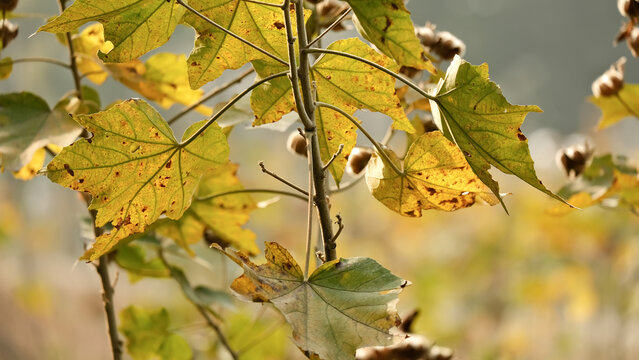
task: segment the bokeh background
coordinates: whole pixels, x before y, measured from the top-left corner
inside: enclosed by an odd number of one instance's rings
[[[513,194],[506,199],[510,217],[500,208],[477,207],[453,213],[426,212],[420,219],[405,219],[389,211],[371,197],[363,182],[345,194],[335,194],[333,209],[343,215],[346,227],[339,241],[339,256],[371,256],[398,275],[414,283],[401,294],[400,314],[420,309],[415,330],[440,344],[454,349],[459,359],[635,359],[639,350],[639,218],[623,210],[592,208],[556,218],[545,214],[554,201],[511,177],[498,176],[504,190]],[[492,76],[512,103],[538,105],[546,112],[529,116],[524,125],[539,175],[550,188],[556,191],[567,181],[555,161],[558,149],[587,140],[599,154],[610,152],[625,154],[635,166],[639,159],[639,121],[630,118],[602,132],[594,131],[600,111],[588,102],[591,82],[621,56],[628,57],[626,82],[639,82],[639,60],[632,58],[624,43],[614,48],[612,42],[624,19],[618,14],[615,1],[491,0],[411,0],[408,5],[418,26],[429,21],[461,38],[467,45],[465,59],[472,63],[489,62]],[[92,265],[77,262],[87,238],[86,209],[76,194],[41,177],[23,183],[4,173],[0,179],[0,359],[106,359],[110,358],[98,278]],[[130,305],[169,309],[173,329],[188,338],[197,359],[224,359],[225,354],[216,348],[215,337],[182,296],[178,285],[167,279],[146,279],[136,282],[113,265],[112,272],[118,272],[115,303],[118,310]],[[257,163],[263,159],[269,168],[302,185],[305,181],[305,160],[286,152],[285,145],[289,130],[238,127],[231,135],[232,160],[241,164],[239,175],[246,187],[280,187],[260,172]],[[302,359],[287,339],[291,334],[275,311],[266,306],[234,302],[219,309],[229,317],[224,325],[234,346],[243,350],[243,359]],[[295,200],[284,199],[254,213],[248,227],[258,234],[258,241],[280,241],[299,259],[303,258],[306,207]],[[33,16],[14,20],[21,26],[19,36],[1,55],[15,57],[49,56],[65,61],[69,55],[52,34],[33,34],[46,18],[58,12],[54,0],[21,0],[16,12]],[[16,64],[11,78],[0,82],[0,92],[33,91],[53,104],[73,86],[69,72],[50,64]],[[193,282],[223,289],[240,271],[203,245],[197,247],[198,263],[177,256],[171,260],[184,266]],[[189,54],[193,43],[193,30],[180,26],[170,42],[159,51]],[[103,104],[137,95],[110,79],[99,88]],[[389,121],[364,112],[359,115],[380,139]],[[175,125],[178,134],[200,117],[194,114]],[[236,76],[240,71],[229,71],[208,89]],[[180,111],[180,105],[162,113],[170,116]],[[230,97],[239,87],[227,91],[217,101]]]

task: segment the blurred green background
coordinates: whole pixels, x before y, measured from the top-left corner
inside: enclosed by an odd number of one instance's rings
[[[555,204],[544,195],[509,177],[498,176],[504,191],[514,194],[506,199],[511,215],[506,215],[500,207],[477,207],[453,213],[426,212],[420,219],[403,219],[376,202],[361,183],[346,194],[336,194],[331,209],[343,215],[346,227],[337,247],[340,257],[371,256],[396,274],[413,282],[400,297],[400,314],[421,310],[415,330],[440,344],[454,349],[459,359],[635,359],[639,350],[639,218],[623,210],[592,208],[558,218],[546,215],[545,210]],[[621,56],[628,56],[626,82],[639,82],[639,61],[631,56],[624,43],[614,48],[611,43],[622,23],[614,1],[412,0],[408,5],[417,26],[429,21],[461,38],[467,45],[466,59],[474,64],[489,63],[492,77],[512,103],[538,105],[546,112],[529,116],[524,127],[540,177],[552,190],[558,190],[566,181],[554,158],[559,148],[588,140],[601,153],[614,152],[628,155],[634,165],[639,157],[639,120],[626,120],[607,130],[595,133],[599,110],[587,102],[591,82]],[[41,177],[22,183],[6,173],[0,176],[0,335],[0,359],[106,359],[110,357],[98,282],[93,266],[77,262],[88,232],[83,223],[87,211],[76,194]],[[177,284],[165,279],[145,279],[133,284],[123,270],[118,270],[115,304],[118,310],[130,305],[169,309],[173,329],[188,338],[197,359],[224,358],[224,351],[217,351],[215,337],[182,296]],[[246,187],[280,187],[260,172],[257,163],[263,159],[269,168],[299,184],[305,184],[305,160],[288,153],[284,147],[288,131],[236,128],[231,135],[232,160],[241,164],[239,175]],[[235,302],[220,309],[229,316],[225,325],[234,346],[244,349],[245,359],[299,359],[302,355],[290,345],[288,330],[276,312],[265,306]],[[254,213],[248,227],[258,234],[258,241],[280,241],[300,260],[303,256],[306,206],[294,200],[283,199]],[[66,61],[68,54],[51,34],[33,34],[46,18],[58,12],[54,0],[21,0],[16,12],[43,16],[17,19],[21,34],[1,55],[14,57],[47,56]],[[69,73],[50,64],[16,64],[11,78],[0,82],[0,92],[33,91],[52,104],[74,86]],[[203,245],[197,248],[200,265],[179,257],[171,260],[185,266],[193,282],[224,289],[240,271]],[[193,31],[181,26],[163,51],[189,54],[193,43]],[[104,104],[137,95],[111,79],[99,89]],[[361,112],[376,137],[383,136],[388,120]],[[176,134],[201,117],[195,114],[177,124]],[[240,71],[229,71],[208,89],[231,78]],[[178,105],[163,113],[170,116],[181,109]],[[231,96],[239,87],[227,91],[218,101]],[[335,36],[357,36],[353,31]]]

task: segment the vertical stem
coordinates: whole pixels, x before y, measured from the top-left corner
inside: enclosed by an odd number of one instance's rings
[[[316,130],[314,98],[311,83],[309,54],[304,51],[299,51],[299,59],[300,65],[298,69],[293,68],[294,62],[290,61],[292,73],[296,69],[300,84],[292,83],[294,88],[300,86],[303,96],[303,107],[304,115],[300,114],[301,118],[305,118],[309,120],[312,126],[305,129],[307,133],[311,132],[311,155],[309,158],[312,164],[312,172],[314,180],[315,193],[316,193],[314,200],[318,210],[326,260],[330,261],[337,258],[336,251],[336,245],[333,238],[333,231],[327,190],[325,184],[326,175],[321,158],[319,143]],[[297,25],[297,32],[299,48],[301,50],[308,48],[308,42],[305,24],[304,9],[304,0],[294,0]],[[300,99],[296,96],[296,101],[298,108],[298,113],[302,111],[299,103]],[[285,18],[289,16],[290,5],[285,10]],[[284,2],[290,4],[290,0]],[[292,38],[292,30],[289,39]]]
[[[122,344],[119,338],[117,327],[117,320],[113,302],[114,290],[110,280],[108,268],[108,255],[102,255],[99,260],[97,267],[97,271],[100,276],[103,290],[103,297],[104,307],[107,318],[108,328],[112,351],[114,360],[120,360],[122,357]]]
[[[68,31],[65,35],[67,41],[70,58],[70,67],[73,77],[74,83],[76,90],[78,99],[82,100],[81,76],[78,71],[75,53],[72,41],[71,35]],[[58,0],[59,7],[61,12],[65,11],[66,4],[66,0]]]

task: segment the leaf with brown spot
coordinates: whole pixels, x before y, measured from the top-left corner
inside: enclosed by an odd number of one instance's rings
[[[395,306],[399,294],[407,282],[395,276],[372,259],[366,258],[341,259],[328,262],[318,268],[305,280],[300,267],[285,248],[275,242],[268,242],[265,250],[266,264],[256,265],[240,253],[224,252],[233,260],[244,268],[244,274],[236,279],[231,287],[243,300],[257,302],[270,302],[282,313],[292,328],[294,342],[301,350],[317,354],[321,359],[341,360],[354,359],[356,348],[378,345],[390,345],[395,339],[389,330],[400,322]]]
[[[487,186],[483,184],[470,168],[463,154],[456,145],[449,141],[439,132],[431,132],[422,134],[411,146],[405,156],[403,174],[397,174],[392,167],[386,164],[378,154],[374,154],[367,166],[366,181],[373,196],[390,209],[404,216],[415,217],[420,217],[423,210],[434,209],[446,211],[453,211],[469,207],[477,203],[493,205],[498,204],[499,200],[495,197]],[[394,155],[391,151],[387,151],[388,155]],[[395,164],[401,168],[398,160]]]
[[[212,195],[244,189],[235,174],[238,166],[232,163],[228,164],[204,175],[201,180],[193,202],[190,207],[179,220],[159,220],[156,232],[173,239],[186,250],[190,252],[189,245],[201,241],[204,233],[207,228],[211,229],[217,236],[237,249],[255,256],[259,251],[255,241],[256,236],[253,232],[242,227],[249,219],[250,213],[257,207],[251,196],[245,193],[238,193],[207,199]]]
[[[474,66],[457,56],[450,65],[445,77],[439,83],[435,92],[436,100],[430,100],[435,122],[447,138],[457,144],[464,153],[473,171],[492,191],[500,200],[499,185],[488,171],[492,165],[502,172],[516,176],[535,188],[564,203],[565,201],[546,188],[537,177],[527,140],[520,129],[525,117],[531,112],[542,112],[538,106],[511,105],[503,95],[499,86],[490,80],[487,65]]]
[[[108,252],[121,240],[133,234],[142,232],[163,214],[172,219],[179,219],[188,207],[203,175],[209,171],[227,164],[229,151],[226,138],[221,129],[215,124],[206,129],[200,136],[190,139],[191,135],[202,126],[203,122],[194,124],[186,131],[182,143],[177,142],[171,129],[157,112],[143,100],[128,100],[97,114],[73,116],[75,120],[93,134],[90,142],[83,138],[63,150],[46,168],[49,179],[63,186],[92,194],[93,200],[88,209],[97,211],[96,226],[104,226],[108,221],[114,225],[113,229],[97,238],[92,248],[85,253],[82,258],[91,261]],[[165,166],[170,160],[174,165],[169,168]]]

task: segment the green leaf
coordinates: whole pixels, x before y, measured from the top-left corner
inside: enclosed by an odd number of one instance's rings
[[[120,331],[124,334],[127,339],[126,347],[132,358],[138,360],[154,359],[171,360],[190,360],[193,356],[191,349],[185,339],[169,330],[169,316],[167,310],[163,308],[158,311],[152,311],[131,306],[129,306],[120,313]]]
[[[276,7],[239,0],[191,0],[188,4],[218,24],[248,41],[285,61],[288,59],[287,41],[282,10]],[[186,14],[183,21],[193,27],[197,33],[195,46],[188,60],[190,82],[193,89],[197,88],[217,78],[227,69],[237,69],[254,60],[261,60],[275,61],[269,57],[243,43],[193,14]],[[280,4],[281,0],[266,0],[265,3]],[[293,16],[293,28],[295,29],[295,17]],[[308,11],[307,18],[311,15]]]
[[[259,302],[270,302],[283,314],[293,330],[293,340],[302,350],[317,354],[321,358],[334,360],[353,359],[357,348],[376,345],[387,345],[393,342],[393,336],[388,331],[400,322],[395,306],[398,295],[408,283],[395,276],[372,259],[366,258],[339,259],[324,264],[314,271],[306,282],[299,266],[285,248],[274,242],[266,243],[265,255],[268,263],[259,266],[251,262],[246,256],[239,253],[225,253],[244,268],[244,274],[235,280],[231,287],[240,297],[248,301]]]
[[[394,128],[408,132],[414,131],[395,93],[395,78],[359,61],[341,56],[327,54],[321,56],[313,66],[311,74],[317,90],[317,100],[337,106],[351,115],[358,110],[368,110],[385,114],[392,119]],[[340,144],[344,145],[343,156],[338,157],[328,169],[338,183],[342,178],[349,154],[355,146],[357,137],[356,128],[348,119],[331,109],[319,108],[316,113],[316,120],[322,160],[327,163],[339,148]],[[287,78],[277,82],[273,81],[255,90],[252,104],[256,117],[254,125],[258,125],[279,120],[284,115],[295,110],[290,82]],[[349,53],[370,60],[395,72],[400,68],[389,58],[377,52],[358,39],[353,38],[334,42],[327,49]],[[289,96],[283,96],[287,91]]]
[[[245,193],[239,193],[208,199],[198,200],[212,195],[244,189],[236,175],[238,165],[229,163],[224,166],[203,176],[196,194],[196,198],[180,220],[161,220],[156,230],[160,234],[172,238],[181,246],[190,252],[189,245],[200,241],[206,229],[210,229],[220,238],[237,249],[253,255],[259,253],[259,249],[255,243],[256,234],[242,227],[249,219],[250,212],[255,209],[256,205],[251,196]]]
[[[60,15],[41,27],[38,31],[45,31],[54,33],[71,32],[89,21],[98,21],[104,25],[105,38],[113,44],[113,48],[108,54],[100,53],[100,58],[106,62],[125,62],[135,59],[167,42],[184,13],[186,9],[173,0],[114,0],[110,1],[96,0],[77,0]]]
[[[463,154],[456,145],[449,141],[439,132],[432,132],[424,134],[415,140],[408,151],[404,160],[403,174],[398,174],[375,153],[369,162],[366,173],[366,181],[371,192],[376,198],[390,209],[402,215],[412,217],[420,217],[423,210],[434,209],[446,211],[453,211],[469,207],[477,203],[495,205],[500,202],[491,192],[489,188],[480,181],[470,168]],[[396,164],[401,168],[398,160]]]
[[[195,304],[202,306],[207,307],[214,303],[227,304],[232,303],[232,298],[226,293],[202,286],[192,287],[189,281],[183,271],[177,267],[171,266],[171,276],[177,281],[186,297]]]
[[[436,91],[436,101],[430,101],[435,121],[448,139],[456,143],[464,153],[468,162],[481,181],[489,187],[495,195],[501,199],[498,184],[492,177],[488,171],[491,165],[507,174],[513,174],[539,190],[560,201],[564,201],[545,187],[537,177],[529,149],[527,140],[520,128],[528,112],[542,112],[538,106],[527,106],[511,105],[502,94],[501,89],[489,79],[488,65],[473,66],[456,56],[447,71],[445,78],[441,80]]]
[[[29,163],[36,151],[49,144],[54,144],[60,146],[65,146],[71,143],[83,131],[69,116],[62,107],[51,110],[45,101],[37,95],[27,92],[0,95],[0,169],[7,167],[13,170],[19,170]]]
[[[118,265],[129,272],[130,278],[132,281],[136,281],[144,277],[167,277],[170,275],[169,271],[158,257],[147,259],[146,251],[143,247],[136,245],[126,245],[119,248],[115,258]]]
[[[372,43],[385,54],[391,57],[400,65],[435,72],[433,64],[429,61],[421,44],[415,33],[415,29],[410,17],[410,13],[406,8],[403,0],[345,0],[351,7],[356,15],[353,19],[361,35]]]
[[[13,64],[13,60],[9,57],[7,57],[0,60],[0,80],[4,80],[10,77],[10,76],[12,72]]]
[[[74,116],[77,121],[94,135],[90,140],[82,139],[62,151],[48,166],[47,176],[54,182],[69,188],[90,193],[94,197],[89,209],[97,211],[96,226],[103,226],[108,222],[112,223],[113,229],[97,238],[93,247],[84,254],[82,259],[92,261],[107,252],[121,240],[132,234],[142,232],[163,214],[172,219],[179,219],[191,203],[192,197],[199,184],[202,175],[228,162],[229,150],[225,135],[215,123],[195,138],[190,137],[202,126],[202,122],[194,124],[186,131],[182,143],[177,142],[170,128],[158,113],[143,100],[128,100],[97,114]]]
[[[627,117],[635,117],[635,119],[639,119],[639,89],[639,84],[624,84],[622,89],[616,95],[608,96],[590,97],[589,101],[598,106],[602,111],[602,115],[598,127],[599,131],[614,124]]]
[[[227,325],[225,331],[232,349],[242,349],[241,356],[241,360],[278,360],[287,359],[287,351],[289,339],[289,329],[284,325],[276,327],[273,325],[282,321],[280,315],[276,318],[267,313],[259,317],[249,316],[247,311],[232,313],[224,318]]]

